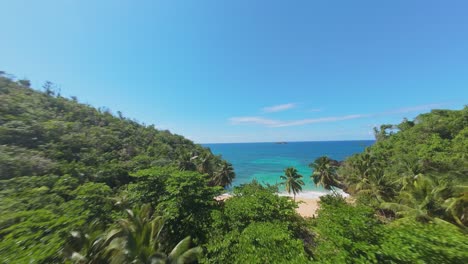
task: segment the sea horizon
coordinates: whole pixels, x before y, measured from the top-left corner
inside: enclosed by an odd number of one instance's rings
[[[249,142],[214,142],[204,143],[200,143],[194,142],[197,144],[199,144],[203,146],[206,145],[225,144],[243,144],[260,143],[258,144],[265,143],[274,143],[272,144],[281,143],[297,143],[316,142],[340,142],[359,141],[375,141],[375,139],[347,139],[345,140],[315,140],[295,141],[263,141],[253,142],[255,141]]]
[[[268,184],[273,185],[281,183],[279,176],[283,175],[284,169],[288,167],[295,167],[302,176],[305,183],[303,187],[303,192],[318,192],[323,193],[327,191],[321,187],[315,186],[311,180],[312,169],[307,166],[320,156],[328,156],[333,159],[341,161],[354,154],[362,152],[365,148],[375,143],[375,140],[342,140],[338,141],[303,141],[285,142],[288,144],[277,144],[281,142],[218,143],[202,144],[202,146],[207,147],[216,155],[220,155],[233,165],[236,176],[230,188],[256,180],[262,184],[266,185]],[[284,192],[284,188],[280,186],[279,193]]]

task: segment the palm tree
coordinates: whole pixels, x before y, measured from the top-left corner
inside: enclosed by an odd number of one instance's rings
[[[192,155],[189,153],[183,153],[183,154],[179,156],[178,162],[177,165],[180,171],[195,171],[197,167],[196,166],[194,162],[194,160],[198,157],[193,155]]]
[[[442,206],[445,200],[445,194],[450,187],[448,182],[444,180],[430,178],[430,177],[420,174],[415,176],[412,183],[405,186],[405,189],[400,191],[398,198],[399,198],[398,202],[385,202],[381,204],[382,208],[394,211],[398,216],[415,218],[417,220],[425,222],[434,220],[439,222],[443,221],[439,218],[444,217],[444,211]]]
[[[219,169],[215,172],[211,180],[212,185],[226,187],[230,185],[235,177],[235,173],[231,163],[228,162],[223,160],[219,165]]]
[[[197,171],[203,174],[209,174],[212,172],[211,163],[211,158],[212,158],[211,154],[205,154],[201,155],[196,158],[197,162]]]
[[[179,242],[167,256],[166,261],[165,263],[176,264],[193,263],[197,261],[199,256],[201,255],[203,251],[201,247],[197,247],[191,248],[191,239],[190,237],[186,237],[186,238]]]
[[[466,228],[468,223],[468,191],[465,191],[459,195],[455,197],[450,198],[445,201],[444,206],[446,208],[446,212],[450,213],[451,216],[458,225],[463,228]]]
[[[150,205],[144,205],[138,210],[126,210],[127,218],[119,220],[119,226],[120,227],[110,232],[119,232],[119,237],[113,241],[109,247],[109,249],[112,253],[112,261],[117,263],[126,261],[136,263],[146,263],[152,259],[159,257],[161,251],[160,249],[159,236],[163,226],[161,217],[152,218],[153,214],[152,209]]]
[[[108,250],[113,252],[112,257],[112,261],[116,263],[121,263],[126,261],[130,263],[190,263],[196,261],[202,250],[200,247],[190,248],[191,242],[191,238],[187,237],[177,244],[175,248],[168,254],[165,254],[161,247],[162,241],[161,235],[164,225],[161,217],[153,217],[152,209],[150,205],[144,205],[137,211],[127,210],[128,218],[120,221],[119,225],[120,237],[116,239],[109,245]]]
[[[348,171],[345,179],[344,180],[348,191],[354,194],[360,193],[363,194],[373,192],[375,198],[380,197],[378,198],[390,197],[395,194],[396,183],[390,182],[388,177],[384,174],[383,165],[381,165],[381,161],[367,151],[365,153],[354,156],[346,162],[346,166],[348,166]]]
[[[71,237],[69,237],[65,247],[63,251],[64,255],[74,263],[83,264],[95,264],[108,263],[109,256],[109,252],[107,248],[113,240],[118,236],[118,232],[116,231],[106,233],[102,233],[99,229],[86,234],[78,231],[71,231]]]
[[[395,185],[384,172],[384,171],[380,169],[378,170],[374,170],[373,173],[365,177],[363,177],[357,182],[355,186],[355,190],[358,195],[363,194],[367,195],[371,198],[379,202],[379,204],[385,201],[387,201],[394,197],[396,192]]]
[[[355,165],[358,173],[360,177],[367,177],[372,174],[376,172],[375,171],[380,169],[380,164],[379,160],[368,151],[366,151],[366,152],[358,156],[358,158]]]
[[[334,165],[332,160],[326,156],[323,156],[316,159],[313,163],[309,164],[309,167],[313,169],[313,172],[311,176],[316,186],[317,185],[323,186],[326,190],[332,190],[334,193],[335,191],[333,187],[337,187],[339,185],[339,181],[337,180],[336,165]]]
[[[293,167],[289,167],[285,169],[284,174],[286,174],[279,177],[285,182],[280,183],[285,185],[286,191],[290,194],[292,191],[294,198],[294,202],[295,200],[296,194],[302,191],[302,187],[304,184],[303,179],[302,181],[303,176],[297,173],[299,172]]]

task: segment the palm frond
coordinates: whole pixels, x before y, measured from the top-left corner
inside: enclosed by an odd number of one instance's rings
[[[191,249],[190,249],[185,252],[181,255],[179,257],[176,262],[178,264],[182,264],[195,263],[200,257],[203,253],[203,251],[201,247],[196,247]]]
[[[176,259],[189,249],[191,244],[191,239],[190,237],[186,237],[176,245],[170,253],[169,256],[170,259]]]

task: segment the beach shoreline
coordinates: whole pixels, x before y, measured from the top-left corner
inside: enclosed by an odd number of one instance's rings
[[[312,217],[316,216],[316,213],[320,206],[319,205],[320,197],[326,195],[331,194],[331,192],[310,191],[307,191],[296,194],[296,202],[298,202],[298,208],[295,210],[303,217]],[[228,193],[223,193],[225,194],[220,195],[215,198],[218,201],[224,201],[232,197],[232,194]],[[288,197],[293,198],[293,195],[285,192],[280,192],[276,194],[279,196],[284,196]],[[340,190],[337,192],[344,197],[348,197],[350,195]]]
[[[296,194],[295,199],[298,204],[298,208],[296,209],[297,213],[303,217],[316,217],[317,211],[320,207],[320,197],[331,194],[333,193],[330,191],[304,191]],[[280,196],[286,196],[294,199],[293,195],[286,192],[281,192],[277,194]],[[336,192],[344,197],[348,197],[350,195],[340,190]]]

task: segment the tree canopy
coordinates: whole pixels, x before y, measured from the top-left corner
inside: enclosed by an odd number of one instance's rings
[[[213,197],[219,194],[220,190],[217,186],[225,187],[231,183],[235,175],[230,165],[208,150],[180,136],[145,125],[125,117],[120,111],[116,117],[106,108],[96,109],[88,105],[79,103],[76,97],[70,100],[61,96],[50,82],[45,84],[43,92],[33,90],[27,80],[16,81],[3,73],[0,77],[0,206],[2,213],[0,217],[0,263],[42,263],[63,262],[67,242],[65,238],[72,232],[78,231],[84,234],[102,233],[125,216],[124,210],[149,203],[164,216],[167,227],[163,244],[167,250],[191,234],[194,240],[203,241],[203,234],[212,207],[216,205]],[[149,179],[154,174],[163,174],[158,180]],[[143,188],[149,182],[154,189]],[[182,167],[188,156],[190,163]],[[196,171],[203,165],[203,174]]]
[[[463,228],[468,227],[468,200],[466,199],[468,191],[468,106],[460,110],[433,110],[429,113],[420,115],[413,121],[404,120],[400,125],[391,126],[396,130],[389,134],[380,131],[380,136],[375,144],[362,153],[349,157],[339,169],[339,177],[343,179],[345,190],[354,195],[363,203],[379,209],[382,215],[395,214],[396,217],[413,217],[422,221],[438,219],[453,223]]]

